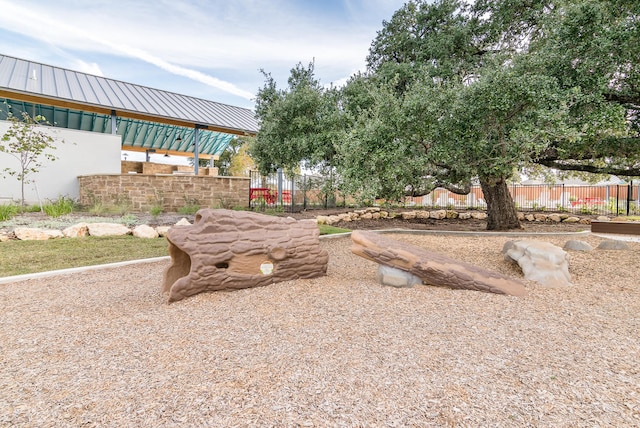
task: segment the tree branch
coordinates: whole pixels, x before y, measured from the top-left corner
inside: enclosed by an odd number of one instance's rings
[[[542,159],[535,162],[541,165],[560,170],[569,171],[576,171],[600,174],[607,174],[619,176],[640,176],[640,167],[632,167],[622,168],[610,166],[599,167],[594,165],[576,164],[568,164],[555,160]]]

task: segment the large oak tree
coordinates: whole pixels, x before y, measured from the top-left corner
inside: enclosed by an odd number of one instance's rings
[[[515,170],[534,163],[559,169],[640,176],[639,116],[640,98],[639,6],[631,0],[529,0],[525,2],[500,0],[478,0],[472,5],[456,0],[440,0],[433,3],[412,0],[394,14],[371,43],[367,73],[355,76],[342,89],[323,88],[313,74],[313,65],[293,68],[287,90],[277,90],[270,76],[258,96],[258,114],[262,124],[254,154],[264,163],[285,165],[305,160],[335,168],[350,188],[367,197],[398,198],[405,194],[423,194],[438,185],[460,193],[468,190],[471,180],[480,180],[489,213],[488,229],[507,229],[520,227],[506,183]]]

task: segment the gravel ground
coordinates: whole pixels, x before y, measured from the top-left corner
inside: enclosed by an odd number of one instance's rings
[[[380,286],[375,280],[376,264],[351,255],[349,238],[321,240],[331,257],[327,277],[280,283],[260,288],[204,294],[168,306],[160,292],[162,272],[168,261],[0,285],[0,426],[58,427],[63,426],[399,426],[529,426],[552,427],[640,426],[640,289],[637,272],[639,243],[630,243],[631,251],[571,252],[570,268],[575,286],[567,289],[546,289],[525,281],[530,295],[520,298],[425,286],[403,289]],[[522,279],[518,266],[504,261],[500,251],[507,237],[450,236],[397,234],[392,237]],[[537,238],[562,246],[568,237]],[[588,235],[577,238],[597,245],[601,238]]]

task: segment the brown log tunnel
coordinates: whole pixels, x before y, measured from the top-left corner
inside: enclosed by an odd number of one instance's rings
[[[267,285],[276,282],[300,278],[310,278],[326,274],[328,255],[319,245],[319,231],[315,223],[248,212],[206,209],[198,211],[193,226],[174,226],[167,234],[171,264],[164,272],[163,292],[169,292],[169,303],[205,291],[228,290]]]

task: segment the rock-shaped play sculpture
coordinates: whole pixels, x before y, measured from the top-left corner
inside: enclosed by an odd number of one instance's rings
[[[168,301],[173,302],[206,291],[228,290],[262,286],[281,281],[322,276],[326,274],[329,254],[319,246],[319,230],[316,223],[312,221],[277,217],[250,212],[215,209],[202,209],[196,213],[194,225],[174,226],[167,233],[171,263],[163,275],[163,291],[169,293]]]
[[[526,279],[538,282],[540,284],[547,287],[560,287],[571,286],[571,278],[568,268],[568,253],[559,247],[547,242],[534,241],[528,240],[520,240],[518,241],[509,241],[504,244],[502,251],[506,260],[511,260],[517,262],[521,268]]]
[[[368,231],[354,231],[351,236],[353,241],[352,252],[357,255],[378,263],[408,272],[416,276],[426,283],[431,285],[448,287],[458,289],[465,289],[518,296],[526,295],[526,289],[522,283],[505,275],[477,267],[468,263],[455,260],[444,255],[433,252]]]

